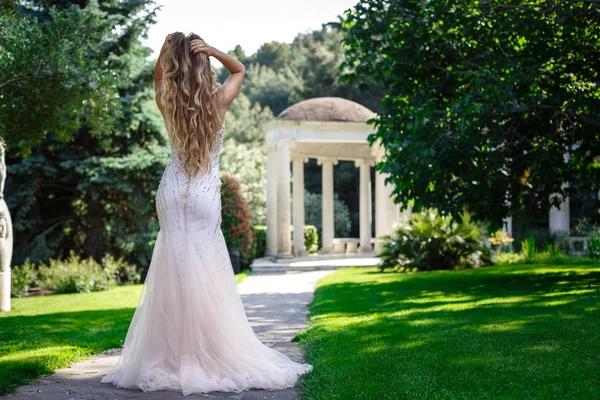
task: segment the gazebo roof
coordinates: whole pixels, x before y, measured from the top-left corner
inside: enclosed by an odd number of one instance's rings
[[[374,117],[375,113],[363,106],[353,101],[338,97],[320,97],[302,101],[291,106],[280,113],[276,118],[278,120],[303,121],[318,121],[327,122],[331,121],[364,122]]]

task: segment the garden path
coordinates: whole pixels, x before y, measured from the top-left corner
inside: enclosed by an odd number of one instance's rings
[[[249,321],[260,340],[267,345],[286,354],[297,363],[303,359],[302,352],[296,343],[291,341],[294,335],[306,327],[307,306],[313,296],[315,284],[320,278],[334,271],[329,269],[303,272],[290,272],[275,274],[254,274],[247,277],[238,285]],[[15,394],[0,398],[7,400],[110,400],[130,398],[148,400],[195,399],[225,399],[248,400],[269,399],[290,400],[299,398],[298,384],[295,388],[278,391],[250,390],[239,393],[228,393],[218,392],[185,396],[176,392],[155,392],[145,393],[140,390],[118,389],[111,384],[104,384],[100,382],[101,377],[117,362],[120,350],[112,350],[58,371],[53,375],[40,378],[31,384],[19,388]]]

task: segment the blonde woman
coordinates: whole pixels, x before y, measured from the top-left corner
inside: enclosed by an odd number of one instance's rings
[[[177,32],[168,36],[162,48],[155,70],[156,101],[164,119],[171,143],[171,156],[157,190],[156,204],[160,227],[142,294],[129,328],[118,364],[101,380],[125,388],[139,388],[145,391],[169,390],[180,391],[185,395],[217,391],[238,392],[252,388],[272,390],[294,387],[299,376],[312,370],[312,365],[292,362],[287,356],[260,343],[249,324],[235,281],[231,264],[221,229],[221,213],[219,155],[225,129],[223,122],[227,108],[239,92],[245,72],[244,66],[234,58],[210,46],[195,34],[187,35]],[[218,59],[231,74],[220,86],[210,63],[210,56]]]

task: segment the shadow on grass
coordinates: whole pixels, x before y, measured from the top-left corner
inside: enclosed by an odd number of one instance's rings
[[[371,398],[410,399],[565,398],[600,398],[600,316],[600,272],[598,268],[544,267],[521,266],[503,269],[498,267],[474,271],[395,274],[372,271],[355,271],[342,281],[320,286],[311,305],[311,328],[299,335],[308,344],[306,358],[319,373],[308,375],[302,384],[308,398],[320,399]],[[336,382],[343,377],[343,385]]]
[[[0,319],[0,385],[0,394],[10,393],[16,387],[42,375],[53,373],[53,371],[81,358],[113,348],[120,347],[134,312],[133,307],[113,310],[102,310],[54,313],[30,316],[4,317]]]

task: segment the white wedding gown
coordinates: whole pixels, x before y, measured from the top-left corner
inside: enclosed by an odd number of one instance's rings
[[[312,371],[312,365],[293,362],[285,355],[261,343],[249,324],[235,280],[227,248],[221,229],[221,209],[219,163],[219,154],[223,140],[224,126],[218,134],[218,140],[212,153],[212,170],[188,180],[177,155],[173,150],[157,190],[156,205],[160,227],[143,290],[128,331],[120,358],[114,368],[102,378],[102,382],[125,388],[138,388],[144,391],[170,390],[181,391],[184,395],[217,391],[238,392],[252,388],[276,390],[295,386],[300,375]]]

